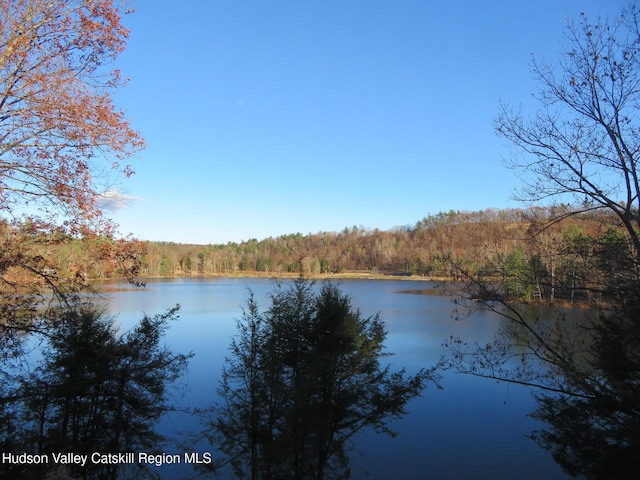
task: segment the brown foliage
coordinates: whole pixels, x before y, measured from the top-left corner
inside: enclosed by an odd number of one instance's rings
[[[111,91],[123,84],[118,70],[110,70],[109,65],[125,47],[129,32],[121,23],[120,6],[116,0],[0,0],[0,295],[0,323],[3,332],[33,330],[49,305],[76,301],[92,265],[103,265],[125,277],[135,276],[139,263],[140,247],[138,243],[114,239],[115,226],[102,215],[98,202],[109,187],[105,170],[127,177],[134,172],[126,160],[144,147],[144,140],[132,129],[123,112],[115,107],[110,96]],[[81,254],[73,248],[79,237],[95,247]],[[65,264],[59,261],[61,251],[66,251]]]
[[[427,216],[413,226],[400,227],[387,231],[347,228],[340,232],[322,232],[308,235],[294,234],[260,240],[255,239],[223,245],[189,245],[149,241],[141,268],[141,276],[170,276],[247,274],[278,275],[284,274],[329,275],[353,271],[360,272],[399,275],[415,275],[430,278],[478,275],[483,278],[504,281],[508,292],[530,299],[555,300],[563,299],[595,301],[597,291],[610,287],[621,272],[606,272],[606,266],[611,265],[609,232],[624,232],[615,217],[604,212],[589,212],[568,216],[562,224],[553,222],[556,207],[532,207],[526,210],[514,209],[440,213]]]
[[[116,109],[109,95],[110,90],[122,84],[118,70],[108,71],[105,66],[125,48],[128,31],[120,22],[119,9],[112,0],[0,0],[0,212],[12,216],[21,208],[35,205],[41,209],[43,225],[49,225],[55,221],[72,234],[110,228],[109,222],[100,222],[101,217],[96,201],[103,192],[96,180],[97,159],[105,161],[114,169],[127,176],[134,172],[124,160],[144,146],[143,140],[130,126],[122,111]]]

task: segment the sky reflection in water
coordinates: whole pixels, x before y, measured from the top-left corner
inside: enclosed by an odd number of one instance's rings
[[[443,391],[429,386],[423,396],[408,404],[409,415],[392,425],[401,434],[395,439],[365,431],[358,439],[357,448],[362,454],[353,454],[352,478],[367,478],[442,479],[568,479],[547,453],[525,436],[541,425],[525,415],[536,407],[530,391],[522,387],[447,372],[442,381]],[[182,306],[179,321],[173,324],[167,336],[167,346],[182,353],[196,352],[189,366],[186,391],[175,393],[178,407],[205,407],[217,401],[216,389],[231,337],[236,334],[235,320],[240,319],[250,288],[261,306],[269,305],[267,294],[272,290],[271,280],[247,279],[187,279],[152,281],[142,290],[119,285],[107,285],[110,312],[116,315],[123,329],[127,329],[145,313],[154,315],[178,303]],[[382,359],[395,370],[405,367],[410,372],[433,365],[446,351],[441,345],[452,334],[480,342],[489,341],[500,322],[496,315],[481,310],[465,321],[455,321],[451,316],[453,305],[449,297],[429,294],[433,285],[425,282],[348,280],[342,282],[342,290],[351,295],[353,304],[366,316],[380,313],[388,329],[387,349],[396,355]],[[161,429],[186,431],[196,426],[196,421],[187,415],[174,413],[162,422]]]

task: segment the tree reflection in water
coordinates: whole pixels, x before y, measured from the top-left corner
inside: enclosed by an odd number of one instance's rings
[[[476,292],[459,301],[460,312],[470,313],[479,308],[487,308],[505,317],[500,333],[489,345],[469,344],[459,338],[452,338],[446,343],[452,353],[442,364],[443,368],[482,377],[533,387],[538,405],[532,416],[549,426],[532,433],[531,438],[550,452],[562,468],[572,476],[596,480],[609,479],[636,479],[640,465],[640,284],[634,293],[629,285],[623,300],[612,311],[596,313],[584,320],[557,313],[554,320],[547,315],[532,314],[531,308],[505,302],[486,284],[470,280],[469,292]],[[478,291],[482,292],[482,301],[478,302]]]
[[[593,342],[591,348],[590,374],[573,381],[573,376],[567,376],[567,382],[575,383],[573,395],[536,395],[539,404],[533,416],[549,425],[547,429],[535,432],[532,436],[535,441],[552,453],[555,460],[571,475],[591,479],[637,479],[640,469],[640,294],[631,295],[621,308],[610,315],[602,315],[592,328]]]

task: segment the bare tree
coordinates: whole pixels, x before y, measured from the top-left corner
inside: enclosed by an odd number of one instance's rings
[[[614,19],[592,22],[582,13],[577,23],[570,23],[567,29],[565,46],[556,64],[533,59],[533,75],[541,87],[536,97],[541,106],[533,117],[528,117],[519,109],[503,103],[495,123],[497,132],[516,147],[514,155],[506,162],[507,166],[519,172],[523,185],[516,198],[530,203],[552,199],[560,203],[566,202],[581,205],[582,209],[572,209],[569,213],[594,209],[608,209],[617,217],[627,233],[633,247],[636,263],[640,258],[640,183],[637,166],[640,153],[640,38],[639,13],[633,5]]]
[[[582,13],[578,22],[568,24],[565,47],[557,64],[534,60],[533,73],[540,86],[538,98],[540,107],[533,117],[526,117],[523,112],[504,103],[495,124],[498,132],[516,147],[507,166],[519,172],[524,183],[516,198],[528,202],[554,201],[557,208],[548,209],[553,214],[530,229],[537,238],[551,293],[557,288],[556,261],[572,250],[560,247],[563,242],[572,247],[574,255],[593,256],[590,265],[606,264],[597,270],[616,281],[605,282],[611,287],[600,291],[607,296],[609,310],[583,320],[570,318],[558,312],[553,316],[510,301],[499,276],[486,282],[463,265],[456,265],[459,277],[469,282],[460,302],[460,315],[478,308],[489,309],[504,318],[500,331],[493,342],[482,346],[451,337],[447,344],[452,352],[448,366],[468,374],[535,387],[538,406],[533,415],[549,425],[531,437],[548,450],[569,474],[592,479],[637,477],[637,461],[640,444],[640,410],[637,403],[640,368],[637,301],[640,296],[640,184],[637,167],[640,150],[640,12],[632,5],[615,19],[592,22]],[[591,210],[603,210],[619,224],[596,237],[566,238],[550,235],[544,228],[568,217]],[[591,272],[582,278],[587,289]],[[572,276],[571,290],[578,288]],[[509,267],[517,273],[516,262]]]

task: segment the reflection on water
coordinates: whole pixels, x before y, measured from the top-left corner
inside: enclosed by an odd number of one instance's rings
[[[629,480],[638,478],[638,464],[640,457],[640,329],[638,323],[640,316],[639,292],[628,291],[626,300],[613,311],[601,316],[590,324],[587,361],[580,359],[558,369],[558,373],[570,390],[570,394],[548,395],[543,392],[538,395],[538,406],[533,417],[545,421],[545,428],[535,432],[533,438],[542,446],[550,451],[558,463],[568,472],[577,477],[599,480],[612,478]]]
[[[352,478],[473,479],[563,479],[567,477],[547,453],[525,436],[542,425],[526,415],[535,409],[535,400],[527,389],[461,375],[447,374],[442,381],[443,390],[428,389],[422,397],[408,403],[409,416],[391,425],[400,433],[396,439],[365,433],[358,438],[357,449],[361,452],[352,454]],[[273,283],[264,279],[181,279],[173,281],[149,282],[144,290],[111,291],[109,308],[124,328],[130,325],[143,313],[156,313],[178,303],[182,306],[179,320],[168,333],[167,345],[175,351],[192,351],[196,354],[190,363],[188,374],[189,394],[175,398],[178,407],[205,407],[217,401],[216,388],[231,337],[236,334],[235,321],[240,315],[250,287],[259,303],[265,304]],[[385,360],[395,368],[406,367],[409,373],[434,365],[445,352],[442,342],[453,334],[483,342],[490,341],[500,322],[491,312],[481,311],[465,322],[456,322],[451,319],[452,306],[449,298],[425,292],[438,291],[423,282],[350,280],[342,282],[341,289],[352,297],[353,304],[365,317],[379,312],[389,332],[386,348],[396,355]],[[170,431],[178,430],[184,432],[197,427],[197,421],[185,414],[174,413],[163,420],[161,428]],[[418,294],[401,294],[401,292],[422,292]],[[157,471],[167,473],[168,469],[164,467]]]
[[[429,289],[405,289],[397,291],[396,293],[401,294],[424,295],[443,295],[444,292],[441,289],[431,288]]]

